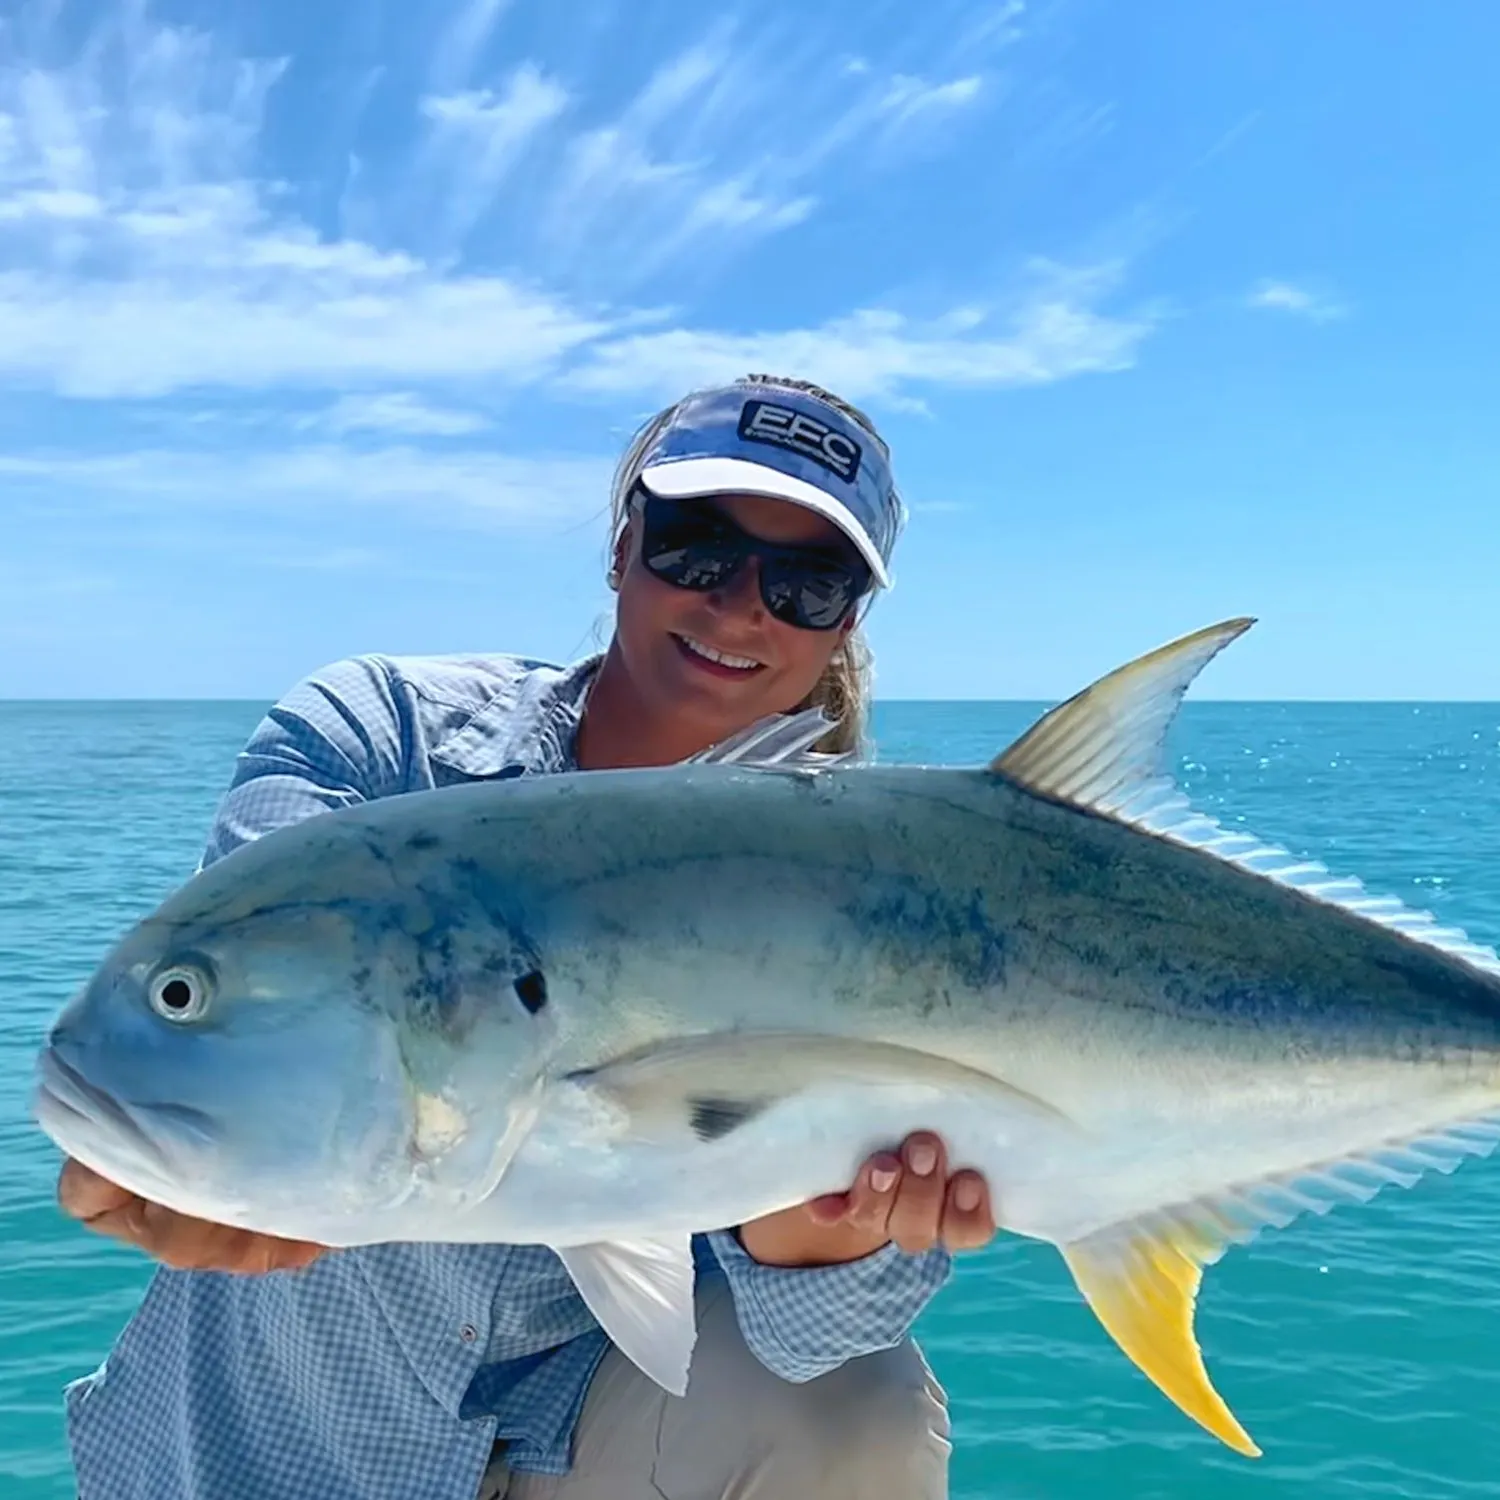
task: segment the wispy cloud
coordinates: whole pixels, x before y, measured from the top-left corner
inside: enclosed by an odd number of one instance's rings
[[[612,424],[690,386],[766,368],[805,375],[854,396],[917,412],[945,388],[1033,385],[1129,367],[1154,324],[1150,312],[1114,309],[1119,280],[1109,268],[1048,273],[1009,295],[966,287],[914,314],[875,296],[778,319],[714,316],[683,283],[770,236],[798,233],[836,196],[895,166],[905,143],[932,144],[963,129],[993,95],[992,49],[1012,45],[1015,6],[965,54],[936,22],[907,49],[853,58],[831,29],[780,20],[716,19],[605,96],[563,67],[512,49],[498,68],[504,0],[466,0],[407,74],[401,149],[364,154],[322,194],[279,173],[268,154],[277,102],[296,81],[285,58],[241,59],[207,32],[153,21],[143,3],[112,10],[72,51],[53,35],[43,64],[0,31],[0,385],[116,414],[80,444],[0,448],[0,484],[17,503],[199,513],[383,504],[443,516],[456,527],[568,524],[595,514],[608,488]],[[517,396],[531,402],[562,451],[540,453],[523,423],[497,428],[491,415]],[[388,85],[364,68],[351,120]],[[659,286],[676,305],[650,305]]]
[[[430,80],[433,91],[440,94],[464,88],[472,79],[479,60],[509,0],[462,0],[440,33],[432,54]]]
[[[956,50],[960,55],[997,44],[1010,45],[1022,38],[1027,5],[1024,0],[996,0],[980,7],[960,22],[955,31]]]
[[[0,61],[0,264],[0,316],[0,378],[85,397],[162,395],[190,387],[260,388],[280,384],[321,385],[456,375],[521,380],[533,378],[573,347],[618,325],[619,320],[580,311],[557,295],[500,276],[445,274],[405,251],[351,239],[330,239],[284,207],[255,174],[254,153],[269,90],[281,71],[280,63],[225,63],[205,35],[146,24],[131,10],[101,28],[70,66],[48,73],[17,57]]]
[[[945,115],[971,104],[979,97],[983,80],[976,74],[935,85],[921,78],[897,74],[892,80],[880,104],[894,128],[935,115]]]
[[[625,393],[649,390],[663,397],[692,385],[713,383],[755,369],[797,371],[855,399],[904,397],[909,392],[945,386],[1018,386],[1044,384],[1079,375],[1127,369],[1155,323],[1149,311],[1114,316],[1097,308],[1088,278],[1079,278],[1076,287],[1063,284],[1030,292],[1002,315],[966,305],[943,317],[919,321],[890,310],[866,309],[810,328],[739,333],[674,328],[594,343],[562,380],[581,390]]]
[[[575,268],[607,232],[611,248],[609,281],[621,289],[654,273],[697,244],[731,233],[737,246],[802,221],[813,208],[813,197],[796,191],[795,177],[768,147],[771,92],[761,71],[736,51],[729,28],[725,27],[662,62],[614,118],[579,132],[569,144],[539,220],[549,256]]]
[[[160,398],[191,391],[332,390],[352,399],[334,408],[335,422],[412,435],[452,436],[476,420],[418,400],[417,387],[437,381],[639,395],[758,366],[805,370],[860,392],[919,401],[922,385],[1038,382],[1127,364],[1148,327],[1140,318],[1113,318],[1068,289],[1034,297],[1003,321],[912,320],[893,310],[857,310],[808,327],[749,333],[667,324],[664,314],[583,300],[533,279],[458,269],[397,244],[321,232],[257,174],[257,146],[283,63],[227,60],[205,34],[148,24],[133,8],[100,27],[69,65],[47,73],[16,56],[0,60],[0,265],[0,354],[0,379],[77,398]],[[661,62],[613,117],[560,142],[562,170],[551,179],[549,274],[607,241],[610,263],[630,263],[636,277],[717,239],[735,244],[802,224],[818,205],[803,185],[865,125],[962,111],[982,92],[978,73],[932,84],[914,73],[852,75],[855,101],[778,110],[766,84],[774,35],[746,48],[727,23]],[[494,89],[468,87],[476,51],[495,25],[498,7],[472,0],[445,35],[434,77],[466,86],[420,97],[428,177],[446,175],[448,230],[462,238],[536,134],[568,108],[568,91],[531,61],[514,68]],[[827,129],[807,136],[821,109]]]
[[[383,432],[419,436],[453,437],[476,433],[490,426],[489,421],[477,412],[437,406],[410,392],[390,392],[342,397],[326,412],[301,419],[298,425],[305,427],[320,426],[338,435],[361,431]]]
[[[895,162],[909,161],[914,146],[958,127],[991,88],[984,68],[1015,39],[1005,27],[976,27],[966,58],[954,43],[927,50],[919,68],[894,67],[837,49],[838,32],[756,13],[753,21],[724,19],[665,59],[612,116],[578,131],[568,142],[540,215],[548,255],[574,270],[590,256],[606,228],[613,251],[606,261],[609,284],[625,290],[674,265],[690,265],[731,248],[740,254],[757,241],[802,223],[834,198],[867,184]],[[1009,25],[1019,8],[1003,7]]]
[[[216,450],[211,452],[147,449],[83,456],[65,453],[0,454],[0,482],[16,498],[29,491],[64,497],[86,495],[90,505],[111,505],[133,512],[156,512],[173,506],[204,510],[297,511],[312,503],[324,510],[376,505],[416,508],[430,524],[462,527],[567,526],[598,513],[608,490],[611,458],[523,456],[477,451],[432,450],[410,445],[388,445],[365,449],[329,443],[278,450]]]
[[[971,502],[945,499],[919,500],[910,502],[909,509],[913,515],[941,515],[970,513],[974,508]]]
[[[1344,303],[1327,292],[1316,290],[1284,280],[1263,280],[1248,294],[1247,301],[1252,307],[1286,313],[1317,322],[1332,321],[1346,316],[1349,310]]]
[[[493,206],[498,187],[543,129],[566,109],[570,95],[560,83],[544,74],[535,63],[525,62],[510,74],[499,93],[484,89],[426,96],[419,105],[430,132],[425,152],[427,172],[442,195],[441,234],[445,249],[458,249],[481,216]]]

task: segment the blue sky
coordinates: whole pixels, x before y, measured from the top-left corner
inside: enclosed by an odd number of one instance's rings
[[[1203,698],[1500,698],[1500,421],[1495,414],[1500,204],[1494,177],[1500,8],[1475,0],[1422,9],[1334,0],[1138,0],[694,3],[605,0],[34,5],[22,0],[0,30],[0,696],[275,696],[316,665],[351,652],[518,651],[564,660],[594,648],[609,624],[602,568],[608,473],[637,422],[693,385],[758,369],[818,378],[870,409],[892,444],[912,520],[871,629],[883,696],[1052,698],[1173,635],[1239,612],[1262,622],[1204,677]]]

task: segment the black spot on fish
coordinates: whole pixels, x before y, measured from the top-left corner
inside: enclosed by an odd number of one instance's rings
[[[517,996],[529,1013],[535,1015],[544,1008],[547,1002],[547,990],[545,977],[540,970],[533,970],[515,979],[514,986]]]
[[[407,839],[406,846],[408,850],[415,852],[427,852],[437,848],[441,842],[437,835],[429,831],[420,831],[413,834]]]
[[[765,1101],[714,1097],[703,1097],[688,1100],[690,1127],[700,1141],[709,1142],[721,1139],[759,1114],[765,1106]]]

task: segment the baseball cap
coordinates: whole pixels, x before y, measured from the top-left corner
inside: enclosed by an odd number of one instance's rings
[[[639,482],[652,494],[678,500],[728,493],[743,493],[785,500],[813,510],[839,527],[857,547],[880,588],[890,587],[890,557],[906,517],[883,444],[838,408],[809,393],[773,383],[748,381],[696,393],[683,400],[643,453],[636,470]]]

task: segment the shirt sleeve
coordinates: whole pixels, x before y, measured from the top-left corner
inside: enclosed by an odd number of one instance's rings
[[[952,1271],[952,1256],[940,1247],[920,1255],[907,1255],[892,1243],[862,1259],[832,1266],[792,1268],[762,1265],[747,1253],[733,1232],[721,1229],[706,1237],[729,1282],[741,1331],[752,1352],[772,1372],[791,1382],[806,1382],[835,1369],[848,1360],[899,1344]]]
[[[221,800],[200,867],[208,866],[242,844],[319,812],[351,806],[402,790],[402,719],[388,672],[376,659],[361,657],[333,663],[300,682],[266,714],[238,758],[229,789]]]

